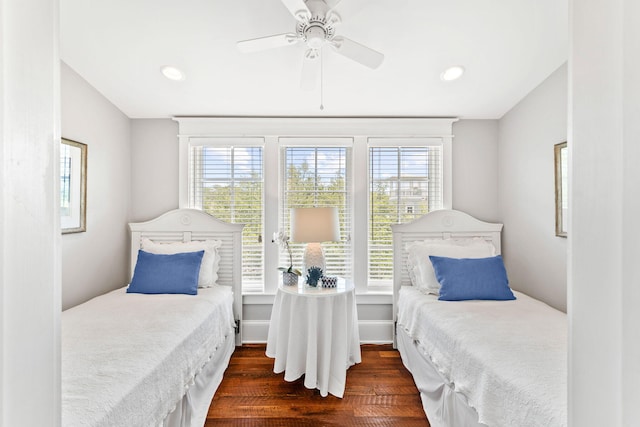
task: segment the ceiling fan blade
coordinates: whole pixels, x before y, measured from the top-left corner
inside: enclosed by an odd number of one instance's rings
[[[297,20],[303,20],[305,17],[308,18],[312,15],[304,0],[281,0],[284,5]]]
[[[336,36],[332,39],[331,44],[336,51],[344,56],[370,68],[375,69],[383,62],[384,58],[383,54],[345,37]]]
[[[274,48],[292,45],[298,42],[299,38],[293,33],[284,33],[286,34],[281,34],[251,39],[237,42],[237,46],[240,51],[246,53],[250,53]]]
[[[316,88],[321,66],[320,50],[309,49],[305,54],[302,67],[301,84],[300,83],[301,89],[308,91],[314,90]]]
[[[324,1],[330,9],[334,9],[341,1],[342,0],[324,0]]]

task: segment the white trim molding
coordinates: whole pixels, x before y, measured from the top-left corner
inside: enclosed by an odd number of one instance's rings
[[[450,209],[452,205],[452,154],[453,124],[458,118],[359,118],[249,117],[173,117],[179,126],[179,208],[189,208],[189,168],[190,146],[214,139],[221,144],[256,144],[263,147],[265,171],[271,171],[264,174],[264,236],[268,236],[279,227],[278,209],[272,208],[278,205],[280,186],[279,174],[272,173],[279,170],[279,151],[282,145],[303,145],[312,144],[352,146],[351,176],[365,177],[368,173],[366,160],[369,144],[438,145],[442,147],[442,208]],[[367,221],[356,221],[351,231],[353,258],[353,274],[357,294],[366,294],[377,288],[367,282]],[[266,245],[264,251],[264,294],[275,293],[279,277],[276,267],[279,259],[278,248],[274,245]],[[366,218],[368,214],[367,179],[353,180],[351,208],[352,218]],[[390,286],[378,289],[390,293]]]
[[[179,124],[179,136],[278,136],[301,137],[345,136],[396,137],[418,136],[429,137],[451,137],[453,124],[458,118],[386,118],[338,117],[334,118],[280,117],[173,117]]]
[[[360,320],[358,323],[359,327],[360,341],[361,344],[390,344],[393,340],[393,321],[389,320]],[[244,320],[243,331],[242,344],[262,344],[267,342],[269,324],[269,320]]]
[[[356,143],[359,137],[364,137],[364,141],[374,138],[416,138],[416,142],[420,140],[438,138],[442,143],[445,162],[443,174],[443,208],[450,209],[452,202],[452,150],[451,146],[453,138],[452,127],[457,118],[403,118],[383,117],[379,118],[345,117],[328,118],[306,117],[173,117],[179,126],[179,208],[188,208],[188,179],[189,145],[195,140],[203,138],[263,138],[267,141],[272,140],[300,138],[355,138]]]
[[[60,109],[59,0],[0,0],[0,88],[0,137],[2,169],[0,175],[2,194],[0,201],[0,308],[0,360],[0,424],[6,426],[46,426],[57,427],[61,425],[61,293],[60,180]]]

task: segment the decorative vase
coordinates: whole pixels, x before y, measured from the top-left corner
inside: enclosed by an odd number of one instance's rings
[[[293,286],[298,284],[298,275],[294,273],[288,272],[284,271],[286,272],[281,273],[283,274],[283,285],[286,286]]]

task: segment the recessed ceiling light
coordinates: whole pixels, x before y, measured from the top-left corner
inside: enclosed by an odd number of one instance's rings
[[[176,81],[181,81],[185,79],[185,76],[183,72],[177,68],[172,66],[163,66],[161,70],[162,74],[168,79]]]
[[[452,81],[457,79],[461,77],[464,73],[465,69],[461,66],[451,66],[441,73],[440,78],[444,81]]]

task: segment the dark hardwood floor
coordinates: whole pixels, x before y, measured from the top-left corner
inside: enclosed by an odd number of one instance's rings
[[[212,401],[205,426],[270,426],[274,427],[361,426],[373,427],[377,426],[428,427],[429,423],[424,413],[418,392],[410,374],[403,366],[398,352],[389,345],[362,345],[362,363],[351,367],[347,373],[347,381],[344,398],[340,399],[333,396],[321,397],[318,390],[309,390],[304,387],[302,379],[292,382],[284,382],[284,374],[273,374],[273,359],[265,357],[265,345],[246,345],[235,350],[221,384]]]

